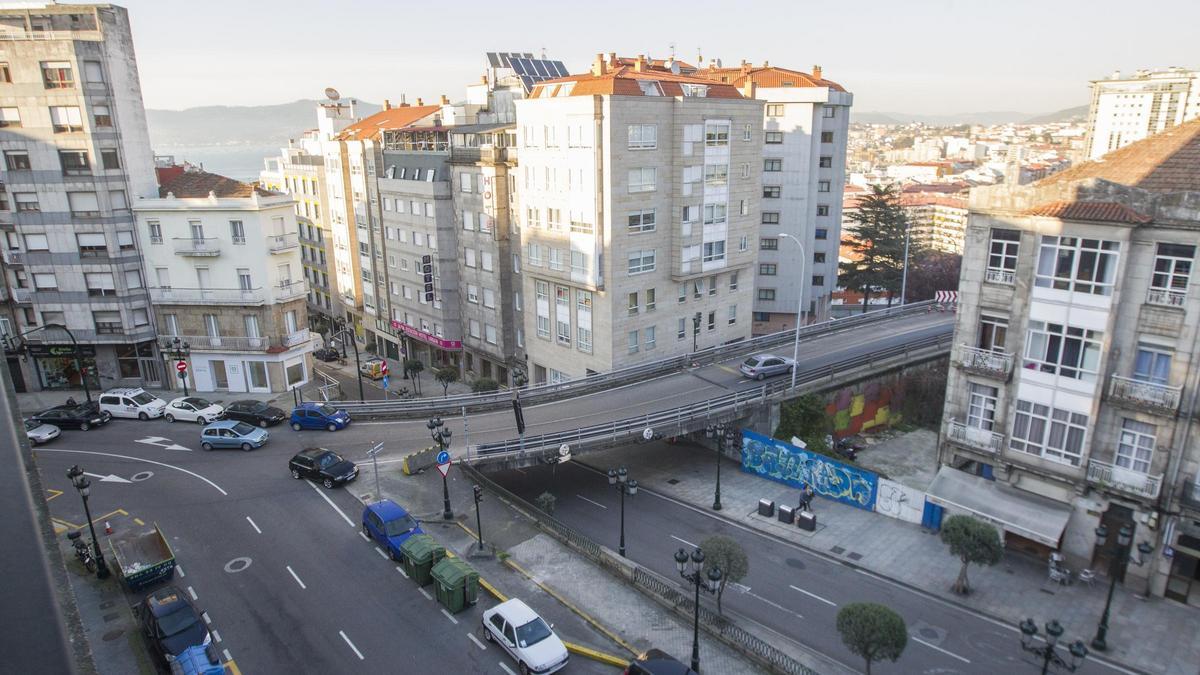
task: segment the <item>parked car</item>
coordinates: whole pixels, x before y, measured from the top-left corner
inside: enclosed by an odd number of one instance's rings
[[[235,401],[225,407],[225,419],[237,420],[257,425],[264,428],[282,422],[287,418],[287,414],[281,409],[256,400],[248,399]]]
[[[326,429],[330,431],[336,431],[344,428],[350,424],[351,420],[350,415],[327,404],[312,402],[306,402],[292,409],[290,420],[291,427],[297,431],[304,429]]]
[[[531,673],[546,675],[560,670],[567,664],[569,655],[565,646],[547,623],[522,601],[514,597],[484,612],[482,619],[486,640],[498,644],[514,658],[522,674]]]
[[[106,391],[100,395],[99,400],[100,409],[109,413],[114,417],[146,420],[159,418],[163,416],[168,403],[140,388],[117,388]]]
[[[629,664],[625,670],[623,675],[697,675],[696,671],[694,671],[687,665],[659,649],[651,649]]]
[[[767,377],[791,372],[795,365],[795,361],[790,358],[767,354],[762,354],[749,357],[740,365],[740,371],[746,376],[757,380],[761,380]]]
[[[361,374],[374,380],[378,380],[384,377],[387,364],[386,360],[381,357],[375,356],[361,362],[359,369]]]
[[[408,512],[392,500],[384,499],[365,507],[362,516],[362,529],[365,534],[384,546],[392,559],[398,561],[402,559],[401,546],[411,536],[424,533],[419,524]]]
[[[24,425],[27,437],[31,445],[35,446],[52,440],[61,434],[61,430],[56,426],[39,422],[32,419],[24,419]]]
[[[31,419],[41,424],[49,424],[64,429],[76,429],[87,432],[91,428],[104,425],[112,419],[111,414],[100,410],[96,402],[81,404],[66,404],[54,407],[33,415]]]
[[[165,417],[168,422],[173,422],[177,420],[195,422],[199,424],[207,424],[222,418],[224,414],[224,408],[203,398],[195,397],[180,397],[171,401],[166,410]]]
[[[319,360],[326,362],[338,361],[341,357],[340,351],[331,347],[325,347],[314,351],[313,356]]]
[[[175,661],[177,657],[189,648],[197,645],[207,647],[213,639],[200,613],[182,590],[174,586],[167,586],[148,595],[138,606],[138,613],[143,632],[156,653],[169,663]]]
[[[263,446],[269,438],[269,434],[266,430],[242,421],[232,420],[222,420],[211,423],[201,431],[201,447],[205,450],[211,450],[215,448],[239,448],[246,452]]]
[[[327,489],[352,481],[358,476],[359,470],[354,463],[341,457],[337,452],[323,448],[308,448],[296,454],[289,462],[289,469],[293,478],[298,479],[306,478],[318,481]]]

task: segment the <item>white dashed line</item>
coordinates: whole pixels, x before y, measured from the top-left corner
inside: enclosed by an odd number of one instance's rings
[[[836,607],[836,603],[833,602],[815,594],[793,585],[788,586],[794,590],[800,592],[824,603],[831,606]]]
[[[262,534],[261,530],[252,519],[248,516],[246,516],[246,519],[258,534]]]
[[[503,662],[499,662],[499,665],[503,671],[509,675],[517,675]]]
[[[389,558],[388,554],[378,547],[375,547],[376,552],[382,557],[386,560],[386,559],[390,559]]]
[[[364,656],[351,641],[343,631],[339,631],[339,634],[342,638],[358,657],[360,660],[364,660]]]
[[[210,632],[215,642],[220,643],[221,639],[220,635],[218,631],[213,628]]]
[[[223,651],[223,655],[226,661],[233,661],[233,659],[228,649],[224,649]]]
[[[693,548],[698,548],[696,545],[688,541],[673,535],[671,535],[671,538],[676,540],[684,544]]]
[[[291,575],[297,583],[302,589],[306,589],[306,585],[302,581],[290,566],[286,566],[286,568]]]
[[[786,613],[791,614],[799,618],[803,618],[804,617],[800,614],[768,599],[757,594],[751,592],[747,590],[746,594],[757,599],[762,602],[779,610]]]
[[[360,531],[359,534],[364,540],[370,542],[371,540],[369,536],[364,532]]]
[[[588,498],[578,494],[576,496],[582,500],[587,502],[593,505],[606,510],[608,507]]]
[[[354,522],[325,494],[321,490],[317,485],[308,481],[304,481],[337,512],[346,523],[352,527],[356,526]]]
[[[395,569],[407,579],[409,578],[409,576],[404,570],[401,566],[397,565]]]
[[[193,588],[194,587],[188,586],[187,590],[193,601],[197,600],[198,598],[196,593]]]
[[[914,636],[909,636],[912,640],[959,660],[970,665],[970,660],[939,647]]]
[[[486,646],[477,638],[471,633],[468,633],[467,636],[480,650],[486,650]]]
[[[202,614],[203,621],[204,620],[206,624],[207,625],[211,625],[211,619],[207,612],[206,612]]]
[[[422,588],[418,587],[418,591],[428,600],[433,600],[432,596],[426,591]]]
[[[182,567],[182,566],[177,564],[175,570],[176,571],[180,578],[184,578],[186,575]]]
[[[443,608],[441,611],[446,618],[448,618],[452,623],[456,625],[459,623],[458,620],[445,609]]]

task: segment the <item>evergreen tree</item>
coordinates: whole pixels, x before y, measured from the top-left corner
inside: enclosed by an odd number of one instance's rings
[[[858,208],[846,215],[854,223],[841,243],[851,249],[854,260],[839,263],[839,283],[845,288],[863,293],[863,312],[867,312],[867,304],[873,292],[887,293],[890,306],[893,295],[899,294],[904,264],[905,234],[908,219],[899,202],[899,194],[894,185],[871,185],[871,193],[859,199]],[[918,252],[910,244],[909,260]]]

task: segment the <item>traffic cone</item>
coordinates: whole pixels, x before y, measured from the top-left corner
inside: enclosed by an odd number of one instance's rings
[[[113,534],[113,530],[109,522],[110,521],[105,521],[105,535],[109,535]]]

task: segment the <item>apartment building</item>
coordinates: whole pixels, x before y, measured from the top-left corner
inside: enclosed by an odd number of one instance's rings
[[[130,205],[139,198],[155,196],[157,188],[127,10],[108,4],[65,5],[31,2],[0,8],[0,150],[5,154],[0,189],[0,231],[4,231],[3,264],[10,321],[0,322],[0,329],[11,335],[26,334],[28,361],[9,356],[18,389],[78,389],[82,383],[69,336],[60,329],[35,330],[54,325],[65,325],[79,343],[79,356],[92,388],[119,384],[158,384],[164,379],[157,356],[150,301],[142,278],[142,263]]]
[[[948,253],[962,254],[965,233],[968,217],[968,202],[965,196],[919,192],[905,192],[900,194],[900,203],[908,218],[911,240],[921,247]]]
[[[1158,70],[1140,70],[1130,77],[1123,77],[1119,71],[1113,73],[1109,78],[1091,81],[1091,97],[1085,141],[1084,158],[1095,161],[1109,152],[1166,130],[1200,116],[1200,71],[1172,67]]]
[[[1194,120],[1027,186],[999,186],[972,190],[959,293],[959,306],[939,456],[942,466],[929,492],[931,499],[952,509],[972,511],[1004,528],[1007,545],[1043,558],[1054,549],[1064,553],[1071,569],[1089,568],[1103,574],[1116,554],[1118,530],[1130,526],[1134,544],[1145,541],[1155,547],[1144,566],[1131,565],[1121,572],[1126,583],[1181,602],[1200,604],[1200,506],[1197,393],[1200,383],[1200,281],[1194,273],[1200,226],[1200,120]],[[1109,531],[1102,546],[1093,530],[1102,523]]]
[[[695,74],[742,88],[747,83],[755,84],[755,97],[765,102],[761,131],[763,135],[761,224],[757,239],[759,261],[754,271],[753,334],[759,335],[795,327],[797,310],[802,310],[807,321],[826,319],[836,282],[849,119],[853,96],[837,83],[824,78],[819,65],[807,73],[763,63],[760,67],[744,61],[737,68],[707,67]],[[804,263],[799,265],[801,253],[798,243],[803,245]]]
[[[515,101],[517,125],[521,297],[526,306],[523,331],[532,382],[557,382],[748,338],[754,269],[760,216],[763,102],[754,99],[752,82],[746,86],[747,97],[731,84],[675,73],[669,62],[657,68],[641,57],[628,64],[610,54],[597,56],[589,73],[535,83],[528,99]]]
[[[306,310],[307,285],[301,274],[300,247],[293,199],[287,195],[188,167],[160,168],[160,197],[139,200],[134,209],[160,336],[166,341],[176,337],[190,346],[190,387],[199,392],[284,392],[308,383],[312,348]]]

